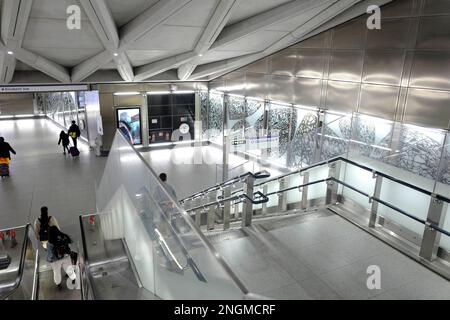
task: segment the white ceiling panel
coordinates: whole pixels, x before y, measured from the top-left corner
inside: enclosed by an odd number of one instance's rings
[[[254,53],[254,51],[227,51],[219,50],[221,51],[216,50],[218,51],[211,51],[204,55],[201,59],[199,63],[200,64],[205,64],[209,63],[237,57],[242,56],[248,54]]]
[[[207,24],[213,11],[216,7],[218,0],[193,0],[190,2],[165,22],[166,25],[186,26],[201,27],[205,27]]]
[[[85,22],[80,30],[69,30],[66,26],[66,20],[52,19],[42,19],[30,18],[27,27],[23,43],[24,48],[48,48],[49,50],[53,50],[53,48],[91,48],[100,51],[103,47],[92,26],[89,22]]]
[[[72,5],[77,5],[81,7],[79,0],[61,0],[57,1],[53,0],[34,0],[33,3],[31,12],[29,17],[35,18],[58,19],[64,20],[67,19],[68,15],[66,12],[67,8]],[[82,9],[81,12],[81,17],[82,21],[89,19]]]
[[[297,17],[287,19],[283,21],[280,21],[280,23],[274,24],[267,27],[266,30],[277,31],[293,31],[299,27],[304,24],[313,17],[328,7],[329,3],[319,7],[312,10],[310,10],[296,16]]]
[[[165,50],[127,50],[127,54],[131,62],[134,67],[140,66],[146,64],[163,59],[183,52],[183,50],[176,51],[170,50],[171,51]]]
[[[99,49],[83,48],[53,48],[50,50],[47,48],[36,48],[36,47],[29,50],[44,57],[50,60],[66,67],[72,67],[95,55],[99,53]]]
[[[210,47],[209,39],[216,39],[217,34],[212,34],[211,29],[206,33],[204,39],[208,47],[192,53],[221,0],[193,0],[178,2],[182,0],[104,0],[109,9],[111,17],[101,4],[93,7],[90,17],[95,20],[93,25],[85,13],[79,0],[34,0],[22,44],[18,41],[6,43],[7,50],[17,50],[15,72],[12,81],[16,83],[27,80],[26,74],[30,73],[30,82],[51,82],[77,80],[102,80],[121,81],[120,75],[127,81],[133,79],[143,68],[135,68],[149,64],[153,80],[174,78],[178,76],[188,78],[193,65],[204,65],[230,59],[247,56],[243,61],[247,63],[262,57],[262,54],[254,54],[266,49],[319,13],[325,6],[308,11],[303,11],[294,18],[285,19],[287,9],[281,8],[268,24],[267,15],[258,17],[258,15],[290,2],[289,9],[309,0],[239,0],[234,8],[226,25],[234,27],[224,29],[217,37],[218,41]],[[71,30],[67,29],[67,8],[72,5],[79,5],[81,10],[81,30]],[[130,43],[129,39],[122,39],[110,47],[104,38],[105,30],[110,32],[109,37],[115,37],[115,28],[120,38],[126,28],[129,33],[144,34],[136,42]],[[359,5],[349,9],[341,23],[365,12],[366,2],[387,2],[392,0],[363,0]],[[143,20],[131,21],[149,9]],[[223,26],[220,22],[213,20],[210,27]],[[164,12],[172,14],[164,19],[159,19]],[[226,12],[217,11],[216,16],[226,16]],[[151,13],[157,3],[160,11]],[[14,14],[11,21],[19,25]],[[123,71],[126,66],[128,77]],[[22,48],[15,48],[17,42]],[[227,6],[219,7],[226,11]],[[146,74],[141,72],[140,79]],[[4,77],[4,81],[8,82],[9,78]],[[364,12],[355,12],[362,8]],[[101,34],[103,43],[97,34]],[[114,55],[121,58],[112,59]],[[39,72],[33,68],[39,68]],[[118,73],[118,67],[122,72]]]
[[[289,32],[273,31],[259,31],[261,32],[254,33],[233,42],[227,45],[221,46],[220,49],[222,51],[231,51],[235,50],[252,51],[260,51],[266,48],[287,34]]]
[[[139,41],[134,44],[133,49],[158,50],[179,50],[188,51],[192,50],[203,29],[198,27],[188,27],[174,26],[162,25],[148,34],[142,37]]]
[[[119,28],[129,22],[141,13],[159,1],[157,0],[106,0],[106,1],[111,12],[113,18],[116,24]]]
[[[22,62],[17,60],[16,63],[16,65],[15,70],[20,71],[20,70],[22,71],[29,70],[33,70],[35,69],[26,64]]]
[[[238,7],[234,12],[232,16],[227,25],[233,24],[245,19],[271,9],[275,8],[280,5],[292,1],[290,0],[242,0]]]

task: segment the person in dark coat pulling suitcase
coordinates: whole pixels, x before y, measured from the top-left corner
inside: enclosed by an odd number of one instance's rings
[[[69,147],[69,143],[70,145],[69,135],[63,131],[61,131],[59,137],[58,145],[61,145],[62,142],[64,156],[66,153],[66,149],[68,153],[69,151],[70,153],[68,145]]]
[[[8,177],[9,175],[9,165],[11,158],[11,153],[16,154],[16,151],[11,147],[9,143],[5,142],[5,139],[2,137],[0,137],[0,174],[2,178]]]
[[[77,139],[80,137],[81,133],[79,128],[75,121],[72,121],[72,125],[70,127],[68,131],[69,136],[72,138],[74,145],[75,148],[77,148]]]

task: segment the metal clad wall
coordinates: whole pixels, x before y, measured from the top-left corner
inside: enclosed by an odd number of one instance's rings
[[[382,8],[382,17],[381,30],[367,30],[365,15],[329,30],[213,81],[209,88],[225,88],[228,92],[345,112],[357,111],[379,117],[431,127],[448,129],[450,113],[450,0],[396,0]]]

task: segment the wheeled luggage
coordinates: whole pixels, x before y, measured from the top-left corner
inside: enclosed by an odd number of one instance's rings
[[[75,147],[70,147],[69,151],[73,158],[74,157],[78,157],[80,153],[78,149]]]
[[[0,166],[0,175],[2,178],[10,176],[9,175],[9,164],[1,163]]]

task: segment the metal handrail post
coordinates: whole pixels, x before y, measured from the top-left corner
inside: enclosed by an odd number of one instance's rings
[[[425,224],[419,256],[429,261],[432,261],[436,259],[439,246],[440,238],[441,233],[435,229],[430,226],[433,225],[442,226],[445,217],[445,213],[447,209],[447,203],[439,199],[434,194],[431,196],[430,203],[427,218]]]
[[[375,173],[373,173],[373,178],[376,179],[375,182],[374,190],[373,195],[370,199],[369,197],[369,203],[371,203],[371,210],[369,220],[369,227],[374,228],[376,224],[378,209],[379,204],[377,201],[373,201],[372,198],[380,198],[382,185],[383,177]]]
[[[328,205],[333,204],[337,202],[337,196],[339,184],[332,180],[327,181],[326,201],[326,205]],[[334,162],[329,164],[329,172],[328,176],[329,178],[333,178],[339,180],[340,174],[340,166],[341,164],[339,160],[338,162]]]
[[[287,194],[286,194],[283,192],[282,192],[278,194],[278,212],[282,212],[287,210]],[[279,180],[279,190],[284,190],[289,184],[289,177],[284,177]]]
[[[230,228],[230,217],[231,205],[230,201],[226,201],[225,203],[224,201],[223,214],[223,230],[226,230]],[[231,195],[231,187],[227,187],[223,189],[222,192],[223,199],[226,199],[230,197]]]
[[[207,219],[207,230],[213,230],[215,226],[215,218],[216,210],[215,206],[211,206],[208,208]],[[217,192],[211,192],[208,196],[209,200],[212,201],[216,201],[217,199]]]
[[[308,205],[308,186],[306,185],[301,188],[302,196],[302,200],[301,205],[302,209],[306,209]],[[309,172],[303,172],[302,175],[303,177],[302,184],[305,184],[304,185],[309,183]]]
[[[253,204],[252,202],[248,200],[248,198],[252,199],[253,198],[254,188],[254,184],[255,178],[252,176],[247,176],[244,185],[243,194],[247,196],[248,197],[243,204],[242,217],[242,227],[246,227],[251,226],[253,213]]]

